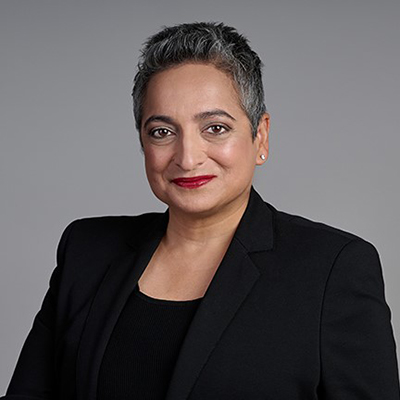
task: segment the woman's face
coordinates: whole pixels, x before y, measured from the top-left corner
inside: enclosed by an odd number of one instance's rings
[[[210,64],[183,64],[156,74],[149,82],[144,100],[141,132],[147,177],[154,194],[174,212],[205,215],[236,209],[246,204],[251,186],[255,166],[262,164],[261,154],[268,155],[268,115],[266,114],[259,126],[256,139],[252,140],[250,121],[240,106],[238,96],[231,78]]]

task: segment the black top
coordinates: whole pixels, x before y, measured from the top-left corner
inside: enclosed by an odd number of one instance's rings
[[[128,300],[119,318],[106,349],[100,370],[98,390],[98,399],[102,400],[109,399],[129,400],[136,399],[157,400],[165,398],[172,372],[182,343],[201,298],[184,301],[175,301],[152,298],[141,292],[137,284]]]

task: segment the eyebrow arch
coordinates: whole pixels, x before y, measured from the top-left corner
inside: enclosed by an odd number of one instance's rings
[[[195,120],[204,120],[212,117],[219,116],[223,116],[228,118],[234,121],[236,121],[236,119],[228,113],[225,111],[221,109],[212,109],[214,110],[209,110],[196,114],[194,117]],[[166,115],[152,115],[146,120],[144,124],[144,128],[145,128],[152,122],[163,122],[169,124],[173,124],[175,123],[174,119]]]
[[[234,121],[236,121],[236,119],[228,113],[225,111],[221,109],[212,109],[214,110],[210,110],[199,113],[194,116],[194,119],[197,120],[204,120],[212,117],[219,116],[224,116]]]
[[[159,122],[163,122],[169,124],[174,124],[174,120],[172,118],[165,115],[152,115],[146,120],[144,124],[144,128],[146,128],[150,123],[154,121]]]

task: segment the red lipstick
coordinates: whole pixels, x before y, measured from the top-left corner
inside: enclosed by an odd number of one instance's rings
[[[181,187],[189,189],[194,189],[204,185],[211,181],[211,180],[217,176],[214,175],[201,175],[203,176],[199,176],[184,178],[177,178],[172,180],[173,183]]]

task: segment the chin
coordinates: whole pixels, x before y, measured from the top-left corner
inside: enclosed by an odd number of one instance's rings
[[[221,201],[216,198],[212,199],[206,197],[210,197],[199,194],[194,196],[195,193],[190,192],[187,196],[183,194],[176,194],[173,196],[163,196],[155,194],[157,198],[169,207],[176,212],[179,212],[183,214],[204,215],[212,214],[215,210],[219,208]]]
[[[168,206],[173,209],[177,212],[188,214],[199,215],[207,215],[213,212],[217,208],[217,204],[205,201],[198,200],[200,201],[192,200],[194,201],[189,201],[171,202]]]

